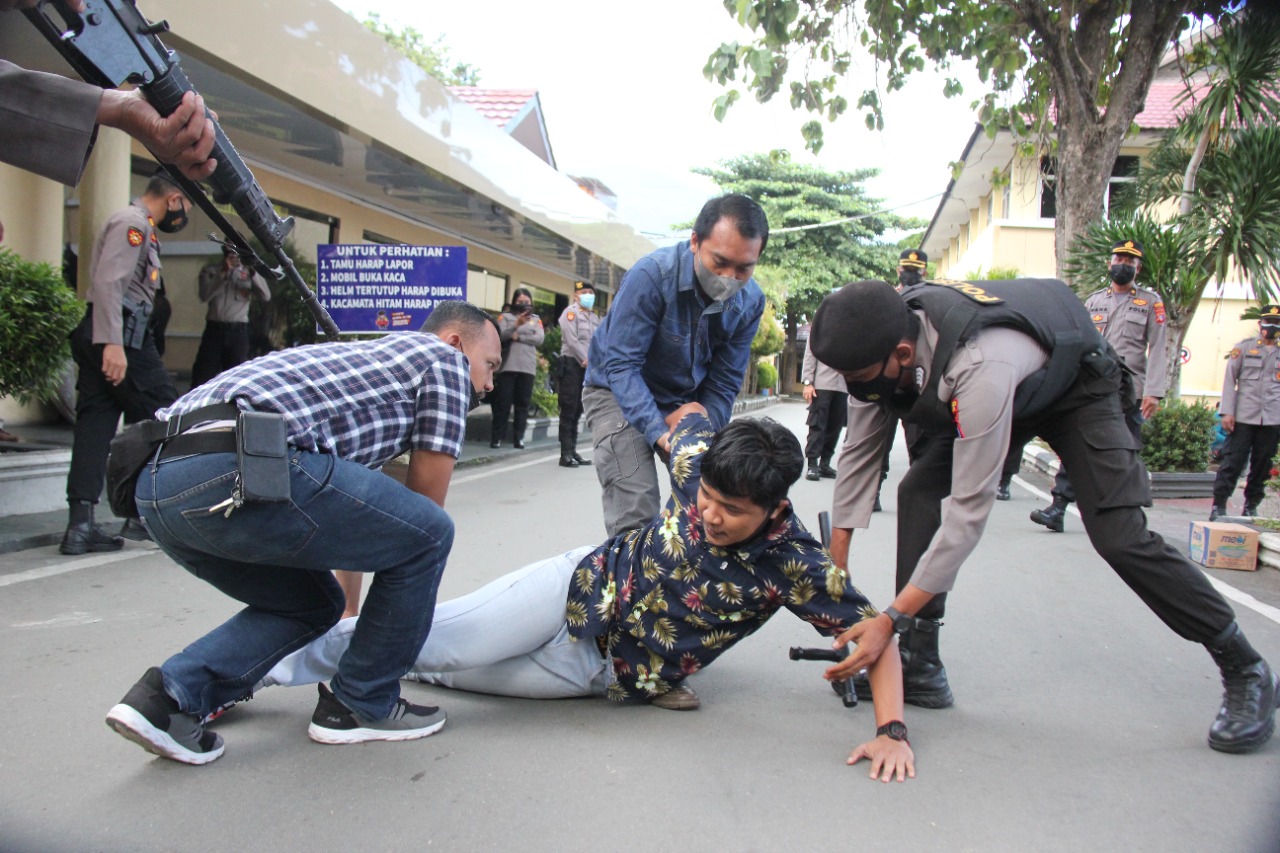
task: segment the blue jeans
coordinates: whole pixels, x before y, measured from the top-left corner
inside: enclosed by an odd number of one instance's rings
[[[565,612],[570,582],[579,561],[594,549],[588,546],[537,562],[495,580],[468,595],[438,604],[432,635],[422,647],[407,679],[488,694],[544,699],[604,695],[606,685],[606,662],[593,640],[576,640],[569,635]],[[284,659],[273,668],[261,686],[309,684],[325,679],[335,671],[352,641],[357,619],[345,619],[325,635]]]
[[[165,687],[185,712],[203,715],[245,695],[279,660],[323,634],[341,618],[345,597],[330,571],[344,569],[374,574],[356,629],[330,686],[345,706],[371,721],[387,718],[399,695],[399,680],[412,665],[431,628],[438,586],[453,540],[453,522],[439,506],[380,472],[329,455],[293,450],[290,459],[291,501],[279,503],[247,503],[229,513],[215,508],[230,496],[236,469],[235,453],[210,453],[169,459],[150,464],[139,480],[136,496],[143,520],[162,549],[189,572],[247,606],[236,615],[162,664]]]

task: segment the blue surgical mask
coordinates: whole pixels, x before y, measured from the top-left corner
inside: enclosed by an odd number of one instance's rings
[[[592,293],[584,293],[579,295],[579,302],[582,308],[586,310],[591,310],[595,303],[595,295]]]

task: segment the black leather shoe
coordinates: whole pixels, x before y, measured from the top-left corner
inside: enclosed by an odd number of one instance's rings
[[[881,502],[879,494],[877,494],[873,505],[872,512],[882,512],[882,507]]]
[[[562,455],[559,460],[559,467],[576,468],[581,464],[571,456],[564,456]]]
[[[1257,517],[1258,515],[1258,504],[1246,504],[1244,508],[1243,515],[1250,518]]]
[[[152,539],[149,532],[139,519],[133,518],[128,518],[123,525],[119,534],[121,537],[135,541],[151,541]]]
[[[66,555],[80,555],[91,552],[103,552],[118,551],[123,547],[124,541],[120,536],[110,534],[92,522],[80,522],[68,525],[59,548],[60,553]]]
[[[1219,517],[1228,515],[1227,508],[1223,505],[1218,505],[1214,504],[1211,509],[1208,520],[1211,522],[1215,521]]]
[[[805,479],[811,481],[817,481],[822,477],[816,464],[812,462],[810,462],[806,470]]]
[[[835,479],[837,476],[837,471],[828,464],[824,463],[818,467],[819,475],[823,478]]]
[[[575,451],[572,455],[572,458],[581,466],[590,466],[593,464],[592,461],[584,458]]]
[[[518,449],[524,449],[525,445],[522,439],[518,439],[513,441],[513,448]]]
[[[501,441],[493,440],[489,444],[490,448],[497,449],[501,447]]]
[[[1053,532],[1063,532],[1066,502],[1056,497],[1051,505],[1042,509],[1032,510],[1029,517],[1035,523],[1043,525]]]
[[[926,630],[918,627],[908,630],[900,640],[900,651],[903,663],[903,680],[904,702],[921,708],[932,709],[947,708],[954,704],[954,697],[950,689],[945,668],[940,659],[939,650],[939,624],[935,622]]]
[[[1276,711],[1280,698],[1280,680],[1234,623],[1225,642],[1205,644],[1221,671],[1224,690],[1223,702],[1208,735],[1209,746],[1215,750],[1230,753],[1251,752],[1267,742],[1274,732]]]

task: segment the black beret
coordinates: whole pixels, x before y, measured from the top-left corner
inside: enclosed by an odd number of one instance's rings
[[[850,283],[825,298],[817,310],[811,327],[809,345],[817,360],[839,371],[853,371],[884,362],[908,331],[908,309],[896,289],[885,281],[868,280]]]
[[[900,253],[899,266],[908,268],[925,269],[928,261],[927,253],[920,249],[908,249]]]
[[[1121,240],[1115,242],[1112,247],[1112,254],[1128,255],[1140,259],[1143,257],[1143,250],[1142,246],[1139,242],[1132,240]]]

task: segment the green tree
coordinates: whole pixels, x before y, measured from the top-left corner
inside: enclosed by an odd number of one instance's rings
[[[397,27],[383,21],[377,12],[369,12],[362,23],[368,29],[382,36],[386,41],[433,77],[446,85],[477,86],[480,81],[480,71],[474,65],[455,61],[451,56],[442,34],[429,43],[423,33],[410,26]]]
[[[960,63],[973,64],[989,90],[975,106],[990,137],[1005,128],[1023,139],[1021,154],[1054,156],[1057,196],[1055,234],[1059,269],[1076,235],[1101,216],[1108,179],[1122,143],[1141,108],[1165,50],[1190,24],[1193,16],[1212,19],[1234,4],[1204,0],[1015,0],[939,2],[915,0],[724,0],[725,9],[756,36],[751,44],[725,43],[710,55],[703,74],[725,85],[738,79],[762,102],[788,87],[791,106],[833,121],[848,109],[848,100],[838,92],[840,81],[855,74],[854,62],[864,52],[876,66],[872,84],[856,99],[870,129],[883,128],[882,93],[900,90],[914,72],[937,75],[948,98],[962,94],[963,88],[952,72]],[[816,151],[822,144],[822,121],[810,120],[800,128],[808,146]],[[718,118],[741,96],[732,88],[714,103]]]
[[[1169,325],[1168,358],[1171,397],[1177,397],[1181,365],[1179,356],[1186,333],[1211,281],[1243,275],[1261,301],[1273,301],[1280,290],[1280,100],[1273,86],[1280,75],[1280,22],[1274,16],[1254,12],[1226,17],[1220,34],[1196,47],[1188,70],[1190,111],[1140,168],[1137,196],[1144,208],[1130,218],[1093,224],[1071,248],[1065,272],[1084,292],[1104,285],[1110,247],[1116,239],[1137,239],[1145,245],[1141,280],[1164,296]],[[1178,202],[1179,212],[1169,223],[1159,223],[1150,212]]]
[[[878,172],[872,168],[850,172],[829,172],[818,167],[793,163],[786,152],[776,151],[769,154],[752,154],[721,162],[720,168],[697,168],[692,171],[712,178],[724,192],[739,192],[754,198],[765,210],[770,226],[770,238],[755,275],[769,299],[781,312],[786,333],[781,362],[782,391],[789,394],[800,354],[796,352],[796,329],[811,317],[821,300],[834,289],[851,280],[890,276],[896,265],[897,248],[879,241],[888,230],[918,228],[923,223],[881,212],[882,201],[868,195],[863,183]]]

